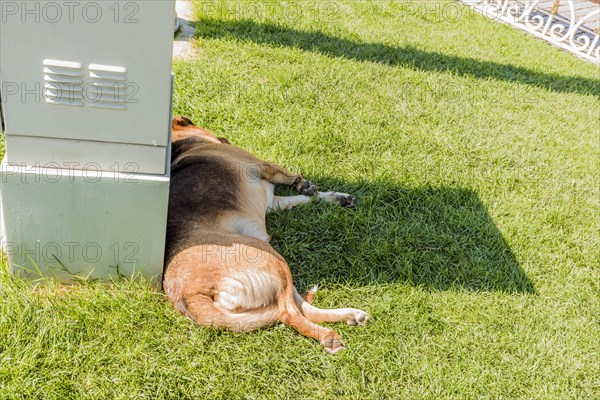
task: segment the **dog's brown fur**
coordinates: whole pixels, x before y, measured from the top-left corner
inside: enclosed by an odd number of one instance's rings
[[[313,195],[343,206],[354,206],[355,198],[347,194],[318,192],[317,187],[298,174],[291,173],[276,164],[265,162],[194,125],[188,118],[177,117],[173,119],[171,178],[165,269],[163,287],[168,298],[179,311],[199,324],[238,331],[251,331],[280,321],[292,327],[302,334],[318,340],[328,352],[335,353],[344,348],[341,337],[333,331],[319,326],[316,322],[345,322],[349,324],[363,324],[370,318],[364,311],[353,309],[320,309],[311,305],[316,288],[302,296],[294,289],[290,268],[284,259],[268,243],[270,238],[266,231],[265,218],[267,210],[279,208],[284,209],[308,202]],[[273,184],[293,185],[302,195],[287,197],[273,196]]]

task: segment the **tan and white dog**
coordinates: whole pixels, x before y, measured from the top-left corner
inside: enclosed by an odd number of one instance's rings
[[[287,209],[310,201],[312,195],[348,208],[354,206],[357,200],[351,195],[332,192],[318,192],[317,187],[298,174],[291,173],[278,165],[263,161],[203,129],[195,126],[187,117],[173,118],[171,180],[167,232],[167,244],[163,287],[167,297],[177,310],[201,325],[237,331],[250,331],[282,321],[304,335],[318,340],[328,352],[333,354],[344,348],[341,337],[333,331],[315,324],[319,322],[342,322],[361,325],[367,322],[369,314],[356,308],[320,309],[310,305],[316,288],[304,295],[300,295],[293,285],[290,268],[284,259],[270,245],[265,223],[266,212],[275,209]],[[293,185],[301,195],[282,197],[274,195],[274,184]]]

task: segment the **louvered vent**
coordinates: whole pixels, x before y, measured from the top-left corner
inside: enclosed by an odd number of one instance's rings
[[[126,68],[124,67],[95,64],[89,65],[89,76],[91,81],[91,85],[86,93],[89,98],[89,103],[91,107],[100,108],[122,110],[127,108],[125,103],[126,97],[127,81]]]
[[[83,106],[83,79],[82,65],[77,62],[54,60],[47,59],[43,61],[44,82],[44,97],[46,102],[51,104],[77,106]]]

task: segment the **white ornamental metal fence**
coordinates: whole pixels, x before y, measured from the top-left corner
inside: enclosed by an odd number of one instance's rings
[[[508,24],[528,32],[576,55],[581,58],[594,63],[600,66],[600,0],[459,0],[469,5],[476,11],[488,17]]]

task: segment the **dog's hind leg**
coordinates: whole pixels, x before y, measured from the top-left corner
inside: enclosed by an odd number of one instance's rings
[[[308,319],[302,314],[293,300],[281,299],[279,302],[279,310],[281,322],[293,328],[301,334],[305,336],[310,337],[320,342],[328,353],[334,354],[344,349],[344,344],[340,335],[329,329],[319,326]],[[283,296],[288,297],[285,294]]]
[[[350,325],[364,325],[370,318],[369,314],[361,310],[350,308],[328,309],[321,309],[313,306],[294,288],[294,298],[298,306],[306,318],[315,323],[324,322],[344,322]]]
[[[297,305],[294,298],[296,291],[292,282],[291,272],[287,264],[283,261],[278,264],[280,273],[284,279],[282,291],[278,294],[277,303],[279,310],[279,317],[281,322],[293,328],[301,334],[319,341],[327,352],[334,354],[344,349],[344,344],[340,335],[329,329],[319,326],[308,319],[302,314]]]

